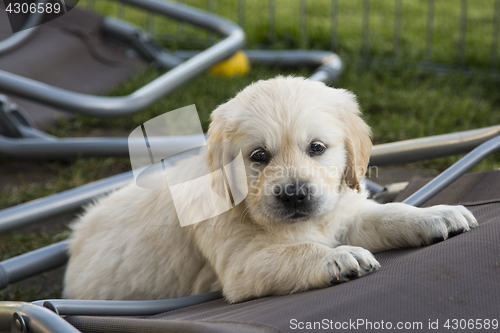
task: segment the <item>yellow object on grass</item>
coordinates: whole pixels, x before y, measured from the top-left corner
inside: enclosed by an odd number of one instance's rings
[[[214,66],[210,69],[210,73],[216,76],[228,77],[232,77],[238,75],[242,76],[248,73],[250,69],[250,64],[248,58],[244,52],[240,50],[240,51],[236,52],[232,57]]]

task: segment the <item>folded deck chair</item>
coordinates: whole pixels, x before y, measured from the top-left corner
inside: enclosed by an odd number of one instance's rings
[[[82,332],[259,332],[286,332],[300,331],[300,327],[307,331],[354,331],[369,331],[402,328],[401,330],[436,331],[463,331],[466,326],[468,331],[474,331],[481,327],[499,328],[500,310],[500,170],[464,175],[422,206],[429,206],[439,204],[462,204],[472,211],[478,219],[479,227],[468,232],[431,246],[384,252],[376,255],[382,266],[380,270],[363,278],[328,288],[282,296],[268,297],[231,305],[222,299],[146,317],[67,316],[66,320]],[[428,180],[413,181],[395,200],[401,201],[424,185]]]
[[[76,8],[55,20],[41,25],[33,37],[15,49],[5,54],[0,55],[0,69],[15,74],[57,87],[77,92],[92,94],[102,94],[108,92],[115,86],[128,80],[130,76],[144,68],[148,65],[136,53],[126,52],[127,48],[124,44],[104,39],[100,31],[104,17],[91,12]],[[17,97],[9,97],[22,107],[31,117],[39,129],[45,129],[52,124],[57,116],[69,117],[69,115],[54,108]],[[0,42],[12,36],[12,32],[3,2],[0,1]]]

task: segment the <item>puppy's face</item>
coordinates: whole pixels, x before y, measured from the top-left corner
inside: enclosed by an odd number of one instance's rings
[[[368,126],[361,120],[355,97],[347,91],[327,87],[321,83],[309,81],[299,78],[278,78],[266,81],[260,81],[246,88],[233,99],[213,112],[210,130],[210,142],[233,142],[240,147],[245,162],[248,184],[248,195],[245,200],[245,205],[254,222],[265,225],[281,223],[295,223],[330,213],[334,210],[339,197],[346,191],[359,189],[359,181],[365,173],[371,148]]]

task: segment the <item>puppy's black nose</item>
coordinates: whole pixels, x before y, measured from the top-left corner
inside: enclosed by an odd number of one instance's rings
[[[279,200],[286,206],[290,208],[296,208],[305,204],[309,201],[309,189],[305,183],[298,183],[296,184],[289,184],[283,187],[282,188],[278,196]]]

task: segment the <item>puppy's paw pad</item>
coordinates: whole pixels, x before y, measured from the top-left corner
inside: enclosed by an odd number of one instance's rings
[[[465,228],[461,228],[459,229],[451,230],[448,234],[448,238],[450,238],[458,235],[463,233],[467,231]]]
[[[431,239],[430,239],[429,243],[430,245],[435,244],[441,242],[445,240],[445,239],[446,238],[441,235],[437,236],[436,236]]]

